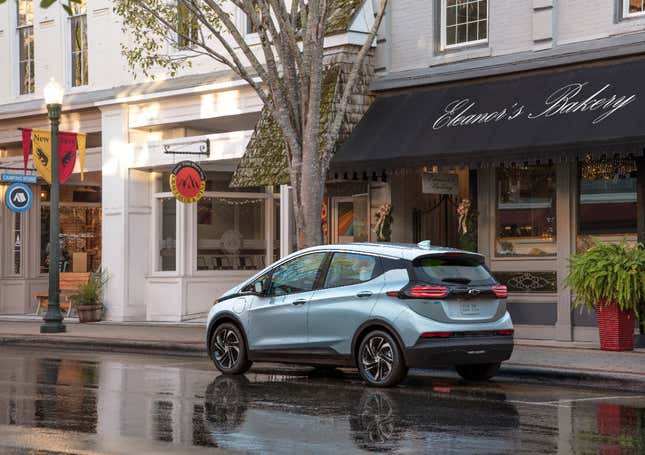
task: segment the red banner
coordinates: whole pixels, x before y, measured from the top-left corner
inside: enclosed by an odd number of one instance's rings
[[[59,182],[62,184],[66,182],[73,172],[76,161],[77,147],[76,133],[64,132],[60,132],[59,135]]]
[[[29,156],[31,149],[31,129],[22,129],[22,140],[23,154],[24,172],[25,176],[27,172],[27,167]]]

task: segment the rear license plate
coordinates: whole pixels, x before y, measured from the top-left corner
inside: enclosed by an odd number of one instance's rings
[[[475,316],[480,315],[481,311],[479,304],[473,303],[460,303],[460,312],[462,316]]]

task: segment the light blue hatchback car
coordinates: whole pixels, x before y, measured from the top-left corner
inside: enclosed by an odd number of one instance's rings
[[[483,255],[460,250],[431,246],[428,241],[417,244],[365,243],[317,246],[299,251],[277,262],[221,296],[209,312],[207,324],[207,346],[215,366],[225,374],[242,374],[249,369],[253,361],[268,361],[305,364],[320,367],[355,366],[370,385],[384,387],[396,385],[406,376],[408,369],[454,365],[461,376],[469,380],[486,380],[495,375],[501,362],[509,358],[513,349],[513,325],[506,307],[507,289],[493,278],[485,265]]]

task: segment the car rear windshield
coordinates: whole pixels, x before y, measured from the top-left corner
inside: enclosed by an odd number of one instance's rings
[[[491,285],[495,284],[495,280],[484,265],[481,257],[464,255],[462,256],[437,256],[418,257],[413,263],[416,276],[418,280],[435,284],[440,283],[446,285],[463,285],[478,286]]]

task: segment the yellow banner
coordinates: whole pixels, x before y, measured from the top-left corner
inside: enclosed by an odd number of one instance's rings
[[[32,145],[33,161],[36,168],[41,177],[48,183],[51,184],[51,177],[52,173],[51,168],[51,135],[50,131],[40,130],[33,129],[32,132]]]
[[[85,154],[86,146],[86,133],[77,133],[77,146],[79,155],[80,167],[80,173],[81,179],[83,182],[84,178]]]

